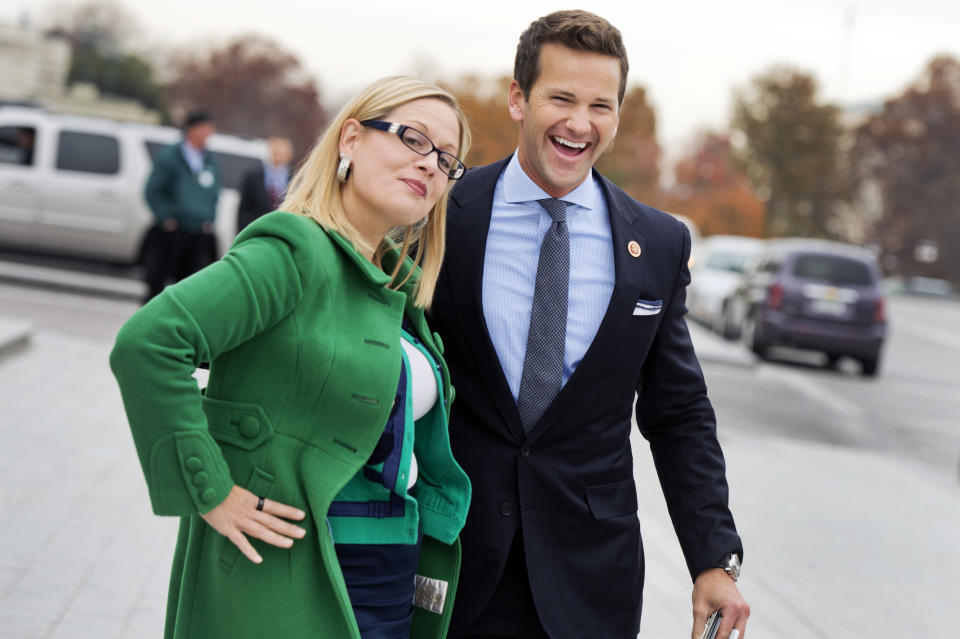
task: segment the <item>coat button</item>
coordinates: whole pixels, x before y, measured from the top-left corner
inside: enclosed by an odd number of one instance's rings
[[[209,476],[205,471],[200,471],[193,475],[192,480],[194,484],[199,487],[204,485],[208,483]]]
[[[530,449],[527,447],[525,447],[521,449],[520,454],[522,458],[526,458],[529,457],[530,453]]]
[[[251,415],[247,415],[240,420],[238,428],[241,435],[248,439],[253,439],[260,433],[260,424],[258,419]]]
[[[201,469],[203,465],[201,460],[199,457],[193,456],[186,459],[185,464],[187,470],[191,472],[195,472]]]
[[[200,493],[200,499],[203,503],[208,504],[212,503],[216,497],[216,492],[213,488],[209,488]]]
[[[508,502],[504,502],[500,507],[500,513],[504,516],[510,516],[512,513],[512,505]]]

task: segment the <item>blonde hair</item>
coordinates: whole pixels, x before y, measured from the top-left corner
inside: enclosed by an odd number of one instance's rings
[[[414,274],[415,268],[402,270],[405,259],[413,247],[412,263],[421,267],[422,273],[414,283],[414,305],[423,308],[429,308],[440,270],[445,248],[445,228],[447,199],[453,180],[432,208],[426,223],[396,228],[375,247],[369,247],[347,218],[342,202],[341,185],[336,178],[341,130],[348,119],[353,118],[360,121],[385,118],[393,110],[412,101],[428,98],[437,99],[449,105],[454,111],[460,126],[458,157],[464,157],[469,149],[471,138],[468,123],[455,97],[449,92],[436,85],[408,76],[392,76],[375,81],[346,104],[333,119],[293,177],[280,209],[312,218],[326,229],[338,232],[356,247],[372,248],[376,264],[390,251],[398,252],[396,265],[392,270],[389,288],[401,288]]]

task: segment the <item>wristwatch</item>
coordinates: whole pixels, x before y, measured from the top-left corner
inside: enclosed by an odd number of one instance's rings
[[[724,558],[722,562],[717,566],[722,568],[736,583],[739,579],[741,574],[741,568],[739,555],[736,553],[729,553]]]

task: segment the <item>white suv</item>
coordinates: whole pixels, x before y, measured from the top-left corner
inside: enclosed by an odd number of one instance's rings
[[[0,111],[0,243],[6,247],[127,264],[140,261],[143,238],[154,220],[144,198],[144,187],[157,151],[183,137],[176,128],[117,122],[111,120],[54,114],[39,108],[1,106]],[[235,233],[239,186],[244,174],[255,167],[268,155],[265,141],[215,134],[207,142],[221,173],[221,189],[215,226],[220,254],[228,248]]]

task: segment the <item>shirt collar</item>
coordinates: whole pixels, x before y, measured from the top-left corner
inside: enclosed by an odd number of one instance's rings
[[[511,204],[538,200],[553,197],[548,194],[528,176],[519,164],[518,153],[515,152],[504,171],[502,184],[505,203],[506,202]],[[593,209],[596,195],[596,185],[591,172],[587,178],[571,192],[560,198],[567,203],[577,205],[587,209]]]

